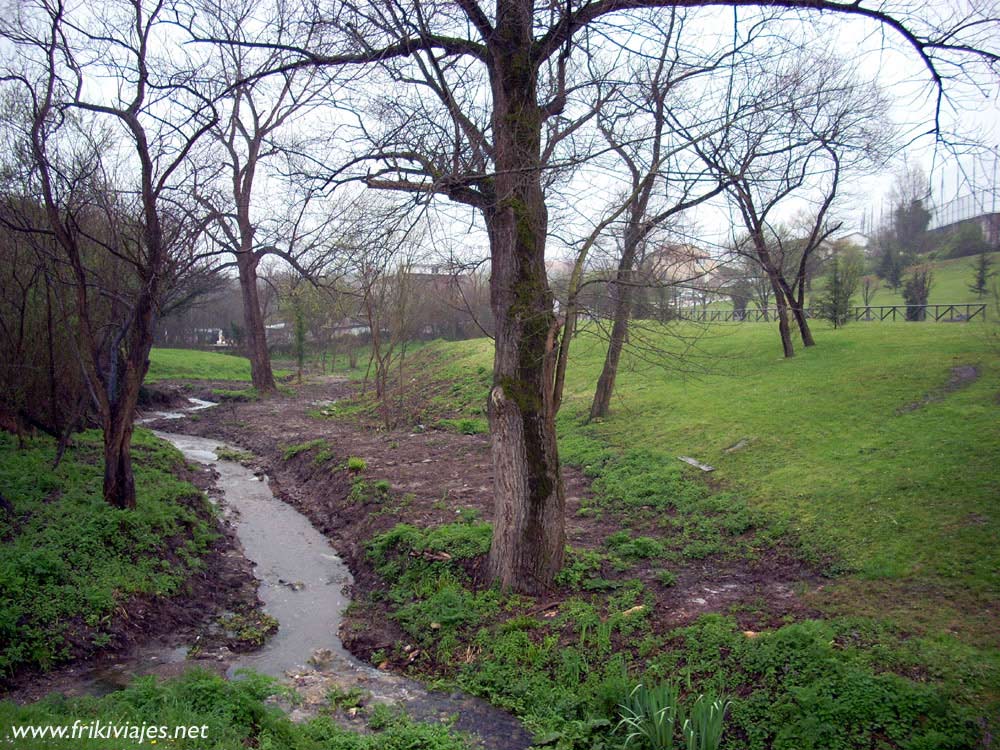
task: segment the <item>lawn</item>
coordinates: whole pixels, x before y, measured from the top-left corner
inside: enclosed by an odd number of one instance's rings
[[[845,566],[871,579],[929,576],[995,592],[1000,582],[1000,549],[993,542],[999,510],[993,500],[1000,495],[1000,423],[996,398],[1000,388],[1000,341],[994,328],[978,324],[852,324],[838,331],[816,322],[818,346],[799,350],[795,359],[782,359],[776,329],[767,323],[675,328],[676,337],[655,328],[634,331],[633,340],[645,339],[671,357],[667,362],[650,362],[647,354],[624,360],[610,418],[599,424],[583,425],[603,356],[603,343],[585,329],[575,342],[559,426],[562,440],[585,433],[619,449],[640,445],[668,462],[687,454],[717,468],[712,477],[750,498],[754,505],[786,519],[813,543],[834,550]],[[481,417],[483,375],[491,353],[490,341],[438,345],[447,349],[447,376],[470,385],[470,394],[457,389],[446,397],[472,417]],[[948,392],[952,367],[975,365],[978,377],[965,387]],[[726,451],[743,440],[746,448]]]
[[[928,301],[929,304],[973,303],[990,302],[989,297],[981,298],[968,288],[973,281],[973,266],[977,260],[976,256],[932,261],[933,273],[933,280]],[[905,304],[900,290],[893,290],[883,286],[876,292],[871,305],[898,305]],[[992,260],[992,271],[1000,271],[1000,252],[987,254]],[[860,291],[853,298],[853,304],[861,306],[863,302]]]
[[[251,381],[250,361],[242,356],[188,349],[153,348],[150,354],[150,367],[146,379],[147,384],[163,380],[180,380]],[[279,370],[274,373],[277,378],[289,374],[283,370]]]

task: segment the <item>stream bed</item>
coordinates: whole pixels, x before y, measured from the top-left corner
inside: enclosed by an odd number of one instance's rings
[[[477,735],[483,746],[500,750],[518,750],[531,746],[531,736],[515,718],[479,699],[457,692],[451,694],[430,691],[416,681],[377,669],[350,656],[339,638],[341,614],[350,602],[345,589],[351,582],[350,572],[326,539],[301,513],[274,496],[265,477],[259,477],[241,463],[217,458],[221,442],[195,436],[159,431],[155,433],[175,446],[191,461],[212,466],[218,473],[217,488],[222,492],[221,505],[234,524],[246,557],[255,563],[254,575],[260,580],[258,592],[267,613],[279,621],[279,631],[255,652],[231,655],[227,660],[229,676],[238,678],[238,669],[248,668],[283,680],[298,692],[302,701],[286,707],[293,719],[303,719],[326,707],[331,690],[343,691],[360,690],[369,702],[397,705],[416,720],[454,721],[454,728]],[[174,649],[167,653],[153,654],[153,661],[183,662],[184,649]],[[364,726],[363,715],[344,718]]]

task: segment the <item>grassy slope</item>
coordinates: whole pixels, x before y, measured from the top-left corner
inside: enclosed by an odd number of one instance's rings
[[[692,455],[718,468],[715,477],[737,488],[761,506],[792,517],[796,525],[830,541],[850,565],[873,577],[928,574],[952,577],[981,586],[998,587],[998,550],[989,548],[990,526],[1000,520],[990,499],[1000,494],[1000,479],[994,469],[1000,459],[1000,431],[993,397],[1000,388],[1000,344],[981,326],[899,325],[855,325],[840,331],[820,330],[820,345],[787,362],[779,356],[771,326],[710,328],[698,345],[698,354],[718,362],[712,368],[724,372],[685,378],[650,367],[625,367],[619,381],[614,416],[595,431],[619,447],[639,441],[670,460],[678,454]],[[570,418],[589,406],[590,386],[600,364],[600,347],[581,340],[570,375],[566,409]],[[954,365],[978,364],[981,378],[970,386],[914,411],[899,411],[945,385]],[[744,439],[750,443],[747,449],[727,454],[724,449]],[[982,514],[990,523],[969,523],[971,514]]]
[[[147,431],[138,430],[133,442],[138,504],[134,512],[113,509],[102,500],[101,438],[96,431],[79,434],[57,469],[51,469],[55,443],[49,438],[33,438],[25,449],[18,449],[14,437],[0,433],[0,495],[12,502],[13,514],[0,512],[0,662],[0,675],[25,666],[46,667],[109,643],[111,620],[132,595],[171,595],[179,591],[189,573],[200,565],[199,556],[214,537],[207,503],[195,486],[176,478],[175,471],[182,458],[176,450]]]
[[[719,326],[686,330],[698,340],[661,339],[655,342],[677,352],[691,346],[688,368],[708,370],[697,374],[668,371],[635,359],[624,361],[610,419],[599,425],[581,426],[603,358],[602,344],[584,334],[575,343],[560,426],[562,438],[584,430],[620,448],[638,444],[673,462],[678,454],[693,456],[716,467],[714,477],[741,491],[758,505],[788,519],[816,543],[832,546],[849,566],[870,577],[932,576],[995,592],[1000,584],[1000,550],[992,542],[1000,512],[993,500],[1000,494],[1000,425],[995,398],[1000,389],[1000,342],[994,330],[982,325],[853,324],[838,331],[816,324],[819,345],[788,361],[781,358],[775,329],[767,325]],[[455,374],[481,367],[490,360],[488,341],[448,344]],[[981,374],[973,384],[909,412],[903,409],[940,390],[948,382],[952,366],[975,364]],[[730,453],[725,450],[743,439],[749,447]]]
[[[929,298],[929,304],[975,303],[990,301],[980,297],[968,289],[973,280],[973,266],[977,256],[952,259],[931,262],[934,270],[933,283]],[[884,305],[905,304],[900,290],[893,290],[883,287],[878,290],[872,302],[873,305]],[[993,259],[993,271],[1000,267],[1000,253],[992,253],[988,255]],[[862,301],[860,291],[855,295],[854,304],[861,305]]]
[[[709,368],[698,375],[667,371],[632,358],[624,363],[612,417],[598,425],[583,424],[604,349],[584,334],[576,341],[559,428],[564,455],[580,460],[579,440],[595,440],[626,453],[641,450],[666,467],[679,466],[676,455],[691,455],[718,468],[712,476],[770,519],[775,529],[793,530],[806,550],[832,556],[841,575],[811,598],[839,629],[866,617],[871,629],[861,660],[946,683],[951,694],[962,693],[980,707],[996,705],[1000,654],[995,614],[1000,598],[1000,550],[995,544],[1000,490],[1000,426],[996,396],[1000,390],[1000,341],[996,329],[982,325],[851,325],[838,332],[818,324],[818,346],[789,361],[781,359],[776,332],[766,325],[711,327],[695,343],[649,334],[667,349],[689,348],[689,369]],[[444,373],[458,383],[444,399],[468,417],[480,417],[491,347],[488,341],[443,344]],[[976,365],[979,379],[954,393],[941,390],[957,365]],[[743,439],[748,447],[730,453],[725,450]],[[906,409],[931,396],[919,409]]]
[[[250,381],[250,360],[240,356],[187,349],[154,348],[150,354],[150,368],[145,382],[154,383],[161,380],[176,379]],[[277,377],[287,375],[286,371],[275,371]]]
[[[928,300],[929,304],[946,304],[985,303],[992,305],[990,297],[980,298],[968,288],[973,280],[973,266],[977,256],[929,261],[934,270],[932,286]],[[876,292],[870,305],[903,305],[902,289],[893,290],[883,285]],[[807,294],[807,303],[816,298],[824,287],[825,280],[822,276],[814,281],[811,294]],[[711,303],[708,308],[714,310],[732,310],[732,303],[728,298]],[[988,254],[993,260],[992,270],[1000,272],[1000,252]],[[860,288],[852,298],[852,304],[858,306],[864,305]],[[749,308],[754,309],[752,302]]]

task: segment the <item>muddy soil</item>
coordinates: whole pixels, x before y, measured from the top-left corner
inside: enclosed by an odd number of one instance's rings
[[[979,378],[979,367],[975,365],[963,365],[951,368],[949,380],[942,386],[926,394],[919,400],[908,404],[898,409],[897,413],[902,414],[916,411],[932,403],[941,401],[950,394],[969,386]]]
[[[341,638],[353,654],[367,660],[377,651],[399,654],[396,644],[406,643],[406,634],[389,618],[385,605],[369,595],[386,587],[365,558],[364,541],[402,521],[422,527],[454,521],[461,514],[473,513],[482,520],[492,520],[492,481],[488,437],[440,431],[381,430],[355,419],[333,419],[313,415],[333,401],[350,398],[356,385],[336,377],[316,377],[298,388],[296,397],[280,396],[252,403],[232,403],[200,412],[179,424],[153,423],[155,427],[224,440],[254,453],[259,471],[267,473],[275,493],[306,515],[329,538],[355,577],[352,595],[355,605],[346,618]],[[641,564],[628,575],[642,578],[657,595],[655,626],[661,632],[693,621],[706,612],[733,613],[745,630],[758,631],[816,613],[795,592],[821,586],[822,578],[790,554],[771,549],[752,559],[705,559],[670,565],[678,580],[668,588],[656,584],[653,566]],[[567,541],[575,547],[594,549],[619,527],[613,518],[579,517],[576,512],[589,491],[589,481],[575,468],[563,467],[567,496]],[[392,512],[373,512],[371,507],[350,499],[351,477],[344,467],[351,456],[365,459],[365,479],[389,481],[394,499]],[[314,450],[305,450],[286,460],[284,455],[289,447],[322,439],[333,457],[317,463]],[[433,666],[396,655],[380,666],[410,672],[433,671]],[[537,600],[537,611],[554,612],[573,591],[554,590]]]

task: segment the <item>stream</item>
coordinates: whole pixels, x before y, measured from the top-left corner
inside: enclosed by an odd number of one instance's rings
[[[352,657],[338,637],[342,613],[350,601],[344,590],[352,581],[349,570],[326,539],[304,515],[274,496],[265,477],[259,477],[238,462],[217,459],[217,451],[225,445],[212,439],[158,430],[154,434],[172,443],[191,461],[212,466],[218,473],[217,488],[222,492],[221,506],[234,524],[246,557],[255,563],[254,575],[260,580],[258,592],[267,613],[279,621],[279,631],[259,650],[227,657],[228,675],[238,679],[238,670],[247,668],[281,679],[298,691],[302,702],[285,706],[294,720],[305,719],[325,707],[331,690],[360,690],[367,696],[366,702],[398,705],[417,720],[455,720],[454,728],[477,735],[485,747],[501,750],[518,750],[531,746],[531,736],[515,718],[481,700],[459,692],[448,694],[430,691],[418,682],[373,667]],[[148,663],[181,665],[186,659],[186,648],[152,651],[141,655]],[[118,665],[117,674],[142,673],[133,665]],[[163,412],[153,418],[180,419],[174,412]],[[212,405],[198,401],[190,411]],[[363,727],[362,715],[353,720]]]

